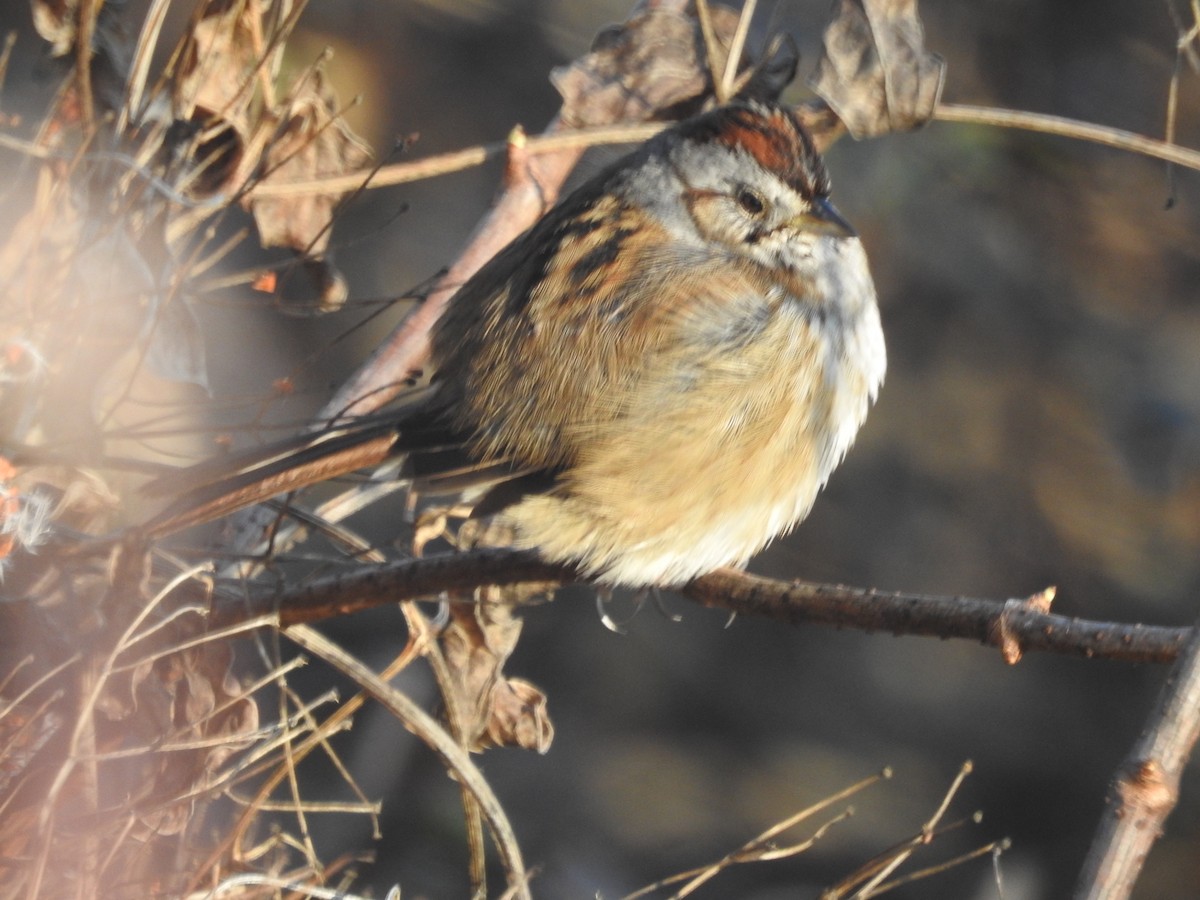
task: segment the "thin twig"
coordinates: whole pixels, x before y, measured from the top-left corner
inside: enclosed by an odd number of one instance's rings
[[[707,0],[696,0],[696,14],[705,48],[705,62],[708,69],[714,95],[718,103],[725,103],[730,98],[724,93],[725,87],[724,79],[721,74],[719,60],[720,48],[712,19],[711,10]]]
[[[245,809],[234,826],[230,828],[218,846],[214,848],[205,864],[197,868],[197,872],[208,872],[214,868],[230,846],[240,847],[247,831],[256,820],[258,810],[264,808],[267,799],[286,776],[286,769],[281,764],[257,786],[255,796],[248,801]],[[297,765],[317,747],[323,745],[328,736],[349,726],[350,719],[362,706],[368,698],[365,692],[360,691],[341,705],[315,729],[304,737],[293,749],[293,759]],[[393,662],[380,673],[380,678],[386,682],[408,666],[416,655],[416,645],[410,641]],[[378,819],[373,816],[374,836],[379,837]]]
[[[370,180],[370,188],[398,185],[454,173],[476,167],[490,160],[502,157],[509,151],[510,142],[506,140],[479,145],[426,158],[382,166],[375,170],[361,170],[340,175],[291,182],[258,184],[247,193],[252,198],[304,196],[310,194],[343,193],[359,188],[370,171],[376,171]],[[646,140],[668,126],[663,123],[644,123],[574,129],[567,131],[548,131],[544,134],[525,137],[525,152],[530,155],[551,155],[565,151],[581,151],[590,147],[612,144],[636,143]]]
[[[114,130],[116,134],[123,134],[127,125],[140,118],[142,101],[151,64],[162,26],[170,6],[169,0],[152,0],[143,18],[127,78],[126,93]]]
[[[3,89],[12,52],[16,42],[17,34],[15,30],[6,33],[2,42],[0,42],[0,90]]]
[[[435,627],[420,609],[417,603],[411,601],[401,604],[401,609],[413,639],[423,648],[423,655],[435,677],[445,709],[445,719],[451,735],[465,752],[469,752],[467,729],[473,711],[464,708],[465,700],[461,691],[455,687],[449,665],[438,641]],[[467,784],[460,784],[469,861],[468,868],[472,896],[486,896],[486,862],[481,810]]]
[[[744,48],[750,24],[753,17],[756,5],[756,0],[747,0],[740,12],[736,28],[729,49],[722,78],[722,86],[721,95],[727,100],[736,95],[737,72]]]
[[[1170,662],[1177,656],[1190,634],[1190,629],[1105,622],[1072,618],[1043,612],[1040,594],[1024,600],[998,600],[888,592],[853,587],[773,580],[723,569],[688,584],[681,593],[702,604],[748,616],[764,617],[793,624],[812,623],[902,634],[966,638],[1001,649],[1008,661],[1018,661],[1021,652],[1037,651],[1139,662]]]
[[[94,54],[96,27],[102,4],[99,0],[83,0],[76,9],[67,13],[76,15],[75,78],[82,127],[85,134],[90,137],[95,131],[95,114],[92,78],[92,65]]]
[[[968,105],[942,103],[936,108],[934,116],[935,121],[985,125],[1017,129],[1072,138],[1148,156],[1200,171],[1200,152],[1124,130],[1052,115]]]

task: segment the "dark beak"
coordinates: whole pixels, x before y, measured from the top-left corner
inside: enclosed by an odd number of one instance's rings
[[[811,207],[809,211],[795,218],[794,224],[798,227],[809,231],[836,237],[848,238],[857,236],[855,229],[842,216],[832,204],[825,197],[814,197],[811,202]]]

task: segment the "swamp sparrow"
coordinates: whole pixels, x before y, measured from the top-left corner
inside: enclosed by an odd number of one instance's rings
[[[498,515],[515,530],[517,544],[608,584],[643,587],[675,585],[725,565],[738,565],[800,521],[851,444],[885,375],[885,348],[868,263],[853,230],[829,203],[829,178],[808,134],[786,108],[754,102],[732,104],[678,123],[586,182],[487,264],[460,289],[432,333],[433,379],[387,413],[338,425],[193,471],[195,487],[148,527],[151,533],[175,530],[283,492],[405,455],[405,474],[420,495],[460,490],[478,515]]]

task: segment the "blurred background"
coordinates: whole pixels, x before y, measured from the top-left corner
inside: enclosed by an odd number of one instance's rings
[[[1200,175],[1081,142],[982,127],[934,123],[918,134],[837,144],[828,155],[837,206],[860,231],[875,273],[889,346],[889,378],[858,442],[802,527],[751,564],[761,574],[919,592],[1009,599],[1057,585],[1056,612],[1096,619],[1189,625],[1200,607]],[[657,879],[716,859],[794,811],[888,765],[896,777],[852,801],[858,812],[802,857],[724,873],[704,897],[810,897],[886,847],[919,830],[964,759],[976,765],[949,818],[984,810],[983,824],[962,829],[921,854],[928,863],[1003,836],[1014,842],[1000,863],[1007,900],[1047,900],[1068,894],[1102,809],[1109,778],[1136,738],[1166,669],[1036,655],[1007,668],[995,650],[962,643],[735,621],[666,597],[677,624],[647,606],[617,635],[604,628],[586,591],[531,611],[509,672],[546,690],[558,735],[548,756],[513,750],[489,751],[479,762],[511,817],[541,897],[616,897]],[[288,53],[298,68],[332,46],[329,74],[342,99],[363,96],[347,119],[381,157],[398,138],[418,135],[413,157],[502,139],[516,123],[540,131],[559,107],[547,73],[585,52],[598,28],[628,16],[629,0],[408,0],[321,0],[306,12]],[[408,309],[402,298],[451,262],[495,190],[500,168],[492,164],[447,178],[364,193],[337,222],[332,245],[351,292],[344,311],[321,318],[288,316],[245,293],[201,310],[213,393],[231,423],[279,377],[294,377],[297,392],[266,412],[278,421],[302,421]],[[921,6],[928,46],[949,62],[944,100],[1045,112],[1162,136],[1179,32],[1167,4],[1007,0],[972,5],[928,0]],[[365,817],[330,815],[309,820],[323,857],[375,847],[358,889],[400,884],[406,897],[463,896],[466,866],[458,791],[434,758],[383,712],[368,707],[339,745],[368,795],[384,799],[383,838],[373,842]],[[1135,894],[1142,898],[1194,898],[1200,879],[1200,782],[1194,768]],[[752,44],[781,29],[801,47],[801,77],[784,98],[803,100],[829,7],[823,2],[781,0],[758,11]],[[35,111],[52,85],[22,3],[0,2],[0,12],[21,31],[4,104]],[[385,609],[327,624],[325,630],[369,662],[384,665],[404,639],[399,613]],[[991,866],[974,862],[896,893],[898,897],[996,898]],[[1200,76],[1184,65],[1180,86],[1178,142],[1200,148]],[[312,766],[309,799],[344,798],[345,788]],[[400,683],[418,699],[433,703],[433,684],[415,671]],[[332,677],[314,666],[293,682],[317,694]],[[374,512],[384,535],[390,512]]]

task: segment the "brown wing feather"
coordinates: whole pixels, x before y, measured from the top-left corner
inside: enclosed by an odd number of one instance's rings
[[[606,194],[584,202],[571,229],[554,236],[561,263],[547,280],[539,280],[525,297],[515,295],[528,287],[527,270],[517,267],[498,293],[453,303],[434,335],[435,356],[453,399],[454,423],[472,436],[472,449],[481,457],[505,456],[530,469],[569,468],[577,459],[589,435],[606,430],[627,415],[642,381],[670,377],[683,385],[689,374],[761,322],[764,311],[764,277],[750,261],[679,245],[641,212],[624,206],[616,196]],[[693,317],[697,322],[684,329],[665,323],[672,317]],[[691,271],[690,288],[681,288],[680,269]],[[584,224],[594,219],[606,222],[605,229],[588,229]],[[613,278],[608,268],[619,264],[625,274]],[[518,258],[524,248],[512,248]]]

